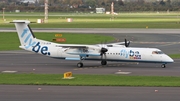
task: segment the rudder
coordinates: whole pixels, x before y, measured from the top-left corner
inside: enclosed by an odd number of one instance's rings
[[[36,39],[29,25],[30,21],[26,20],[13,20],[13,23],[15,23],[15,25],[18,35],[21,45],[20,47],[26,49],[27,49],[32,46],[33,46],[37,43],[36,40]]]

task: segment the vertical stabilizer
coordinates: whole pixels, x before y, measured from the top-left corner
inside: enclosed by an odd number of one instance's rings
[[[30,48],[30,47],[35,45],[36,43],[36,39],[29,25],[30,21],[26,20],[13,20],[13,23],[15,23],[15,25],[18,35],[21,45],[20,47],[26,49]]]

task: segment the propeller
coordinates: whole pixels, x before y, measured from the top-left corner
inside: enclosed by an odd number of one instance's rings
[[[130,43],[131,42],[126,40],[128,39],[125,39],[125,46],[128,47],[129,47]]]
[[[101,49],[100,50],[101,60],[105,60],[106,62],[106,53],[108,50],[106,47],[106,45],[105,46],[104,43],[106,44],[107,40],[106,42],[106,40],[103,42],[101,42]]]
[[[103,60],[103,55],[105,58],[104,59],[106,60],[106,52],[109,50],[106,48],[102,47],[100,51],[101,56],[101,60]]]

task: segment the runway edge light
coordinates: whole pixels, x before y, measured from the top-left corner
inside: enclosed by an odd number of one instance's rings
[[[73,79],[75,77],[72,77],[72,72],[65,72],[64,75],[63,79]]]

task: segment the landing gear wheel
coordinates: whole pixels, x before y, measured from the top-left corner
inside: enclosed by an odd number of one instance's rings
[[[161,67],[164,68],[167,66],[164,64],[162,64]]]
[[[107,61],[103,60],[101,61],[101,65],[106,65],[107,63]]]
[[[81,63],[77,63],[77,67],[81,68],[82,66],[83,68],[83,63],[79,62]]]

